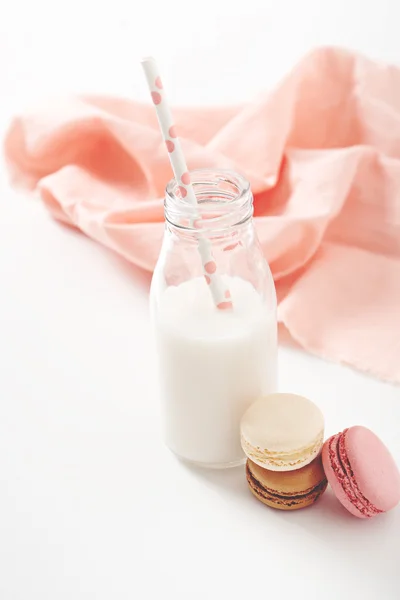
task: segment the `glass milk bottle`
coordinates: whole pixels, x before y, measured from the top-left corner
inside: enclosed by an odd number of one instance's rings
[[[151,311],[157,346],[158,369],[165,439],[169,448],[181,458],[203,466],[221,468],[237,465],[244,460],[240,442],[240,419],[247,408],[257,397],[276,390],[277,346],[276,294],[270,269],[263,255],[255,230],[253,219],[253,199],[249,184],[240,174],[225,170],[202,169],[191,172],[191,178],[199,205],[195,208],[182,198],[175,179],[167,185],[165,201],[165,236],[151,285]],[[233,309],[221,310],[215,306],[204,273],[198,246],[199,236],[206,237],[211,245],[213,256],[224,287],[229,290]]]

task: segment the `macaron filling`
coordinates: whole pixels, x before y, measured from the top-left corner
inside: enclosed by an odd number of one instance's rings
[[[275,504],[289,507],[304,503],[306,499],[313,502],[316,501],[325,489],[327,485],[327,480],[324,478],[314,486],[297,493],[291,493],[279,492],[261,484],[252,472],[247,462],[246,467],[246,474],[249,485],[257,495]]]
[[[347,454],[345,442],[348,429],[345,429],[343,432],[331,437],[328,444],[329,458],[332,469],[336,477],[348,499],[355,508],[365,517],[370,518],[383,512],[371,503],[362,493],[358,486]]]

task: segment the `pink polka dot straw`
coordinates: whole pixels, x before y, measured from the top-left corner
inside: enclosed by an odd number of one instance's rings
[[[151,57],[142,58],[142,64],[156,112],[162,135],[166,145],[174,176],[178,184],[182,198],[186,198],[194,207],[198,205],[186,163],[176,131],[165,95],[163,84],[159,74],[159,70],[156,61]],[[208,285],[216,307],[220,309],[232,308],[230,292],[218,274],[217,266],[212,254],[210,241],[203,236],[199,235],[198,242],[199,253],[201,258],[205,280]],[[201,217],[198,215],[194,215],[193,222]]]

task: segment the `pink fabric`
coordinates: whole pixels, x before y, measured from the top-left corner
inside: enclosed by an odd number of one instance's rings
[[[246,106],[215,109],[184,109],[173,111],[190,169],[207,166],[237,168],[250,180],[255,197],[255,211],[258,234],[277,283],[280,320],[304,348],[319,355],[352,365],[388,380],[400,382],[400,70],[341,50],[323,47],[306,56],[274,90]],[[44,204],[56,218],[73,225],[141,267],[152,271],[156,261],[163,233],[162,191],[171,174],[167,154],[158,129],[153,106],[114,98],[83,97],[50,104],[14,120],[5,141],[6,156],[16,182],[38,189]]]

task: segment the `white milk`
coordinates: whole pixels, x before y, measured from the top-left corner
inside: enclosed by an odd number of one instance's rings
[[[244,456],[240,444],[240,419],[250,403],[261,395],[275,390],[276,380],[277,327],[275,314],[269,314],[261,298],[249,282],[236,278],[225,278],[233,299],[234,309],[225,311],[217,310],[212,302],[209,290],[203,278],[196,278],[175,287],[169,287],[160,297],[155,323],[159,360],[159,369],[167,446],[178,455],[190,461],[217,467],[241,462]]]

